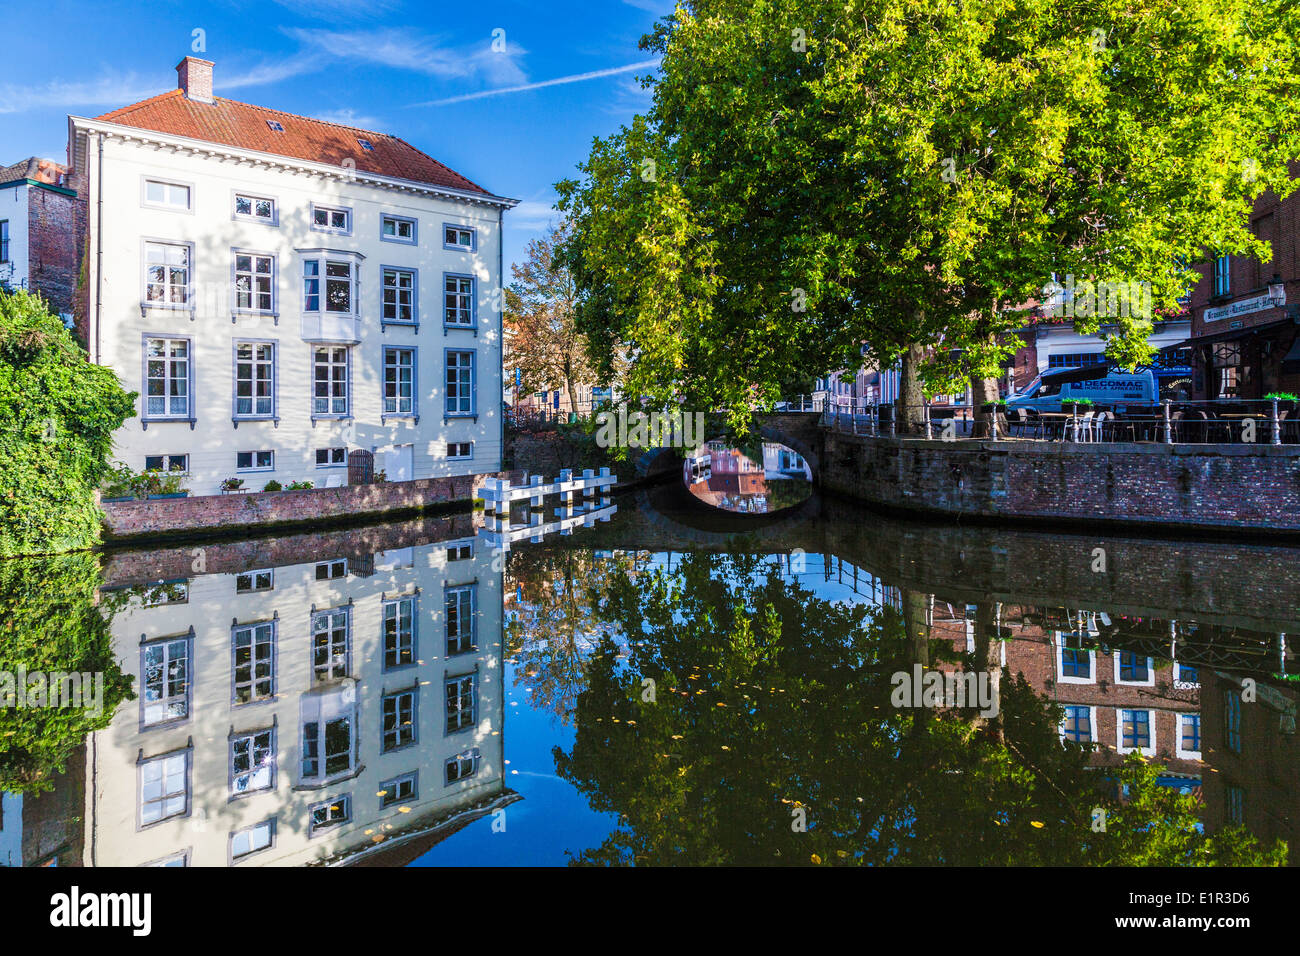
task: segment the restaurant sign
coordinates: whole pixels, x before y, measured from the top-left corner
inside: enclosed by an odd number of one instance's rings
[[[1206,323],[1217,321],[1227,318],[1259,312],[1278,306],[1285,305],[1285,293],[1275,299],[1272,295],[1266,294],[1243,300],[1225,306],[1214,308],[1207,308],[1203,315],[1202,321]]]

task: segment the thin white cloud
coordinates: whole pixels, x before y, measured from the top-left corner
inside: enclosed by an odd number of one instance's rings
[[[445,98],[413,105],[420,106],[442,106],[494,96],[540,89],[553,86],[585,81],[646,69],[651,69],[658,66],[659,61],[655,60],[555,78],[537,82],[492,89]]]
[[[337,60],[361,62],[417,72],[444,79],[484,78],[491,83],[521,83],[528,79],[518,62],[526,51],[508,40],[502,52],[493,51],[491,37],[484,37],[480,43],[452,47],[435,38],[412,36],[409,32],[393,29],[354,31],[334,31],[323,29],[292,28],[286,32],[305,46]]]
[[[539,231],[562,219],[562,213],[554,207],[554,200],[524,200],[507,212],[506,221],[509,227],[525,231]]]
[[[359,114],[351,108],[347,108],[331,111],[313,112],[313,118],[323,121],[356,128],[361,130],[382,131],[384,123],[381,119],[371,116]]]
[[[289,57],[265,62],[226,77],[220,62],[214,67],[214,86],[215,90],[232,89],[270,84],[321,70],[325,64],[321,63],[319,58],[303,54],[299,54]]]
[[[368,19],[392,12],[400,6],[400,0],[273,0],[276,4],[302,15],[333,20],[342,17],[349,16],[361,19]]]
[[[56,108],[73,109],[91,106],[124,106],[156,94],[168,88],[159,81],[144,79],[134,73],[122,74],[109,73],[95,80],[77,81],[54,81],[44,84],[21,86],[10,84],[0,84],[0,113],[15,113],[44,108]]]

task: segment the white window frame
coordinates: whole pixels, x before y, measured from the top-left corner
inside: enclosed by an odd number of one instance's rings
[[[382,671],[388,672],[418,665],[418,605],[416,595],[403,595],[382,601],[381,609],[381,637]],[[389,656],[390,619],[393,623],[392,629],[396,662],[390,663]],[[410,660],[401,662],[404,647]],[[406,611],[406,627],[402,625],[404,607]]]
[[[1203,748],[1204,744],[1204,722],[1199,713],[1178,712],[1175,716],[1176,722],[1175,732],[1176,736],[1175,743],[1175,753],[1178,758],[1198,761],[1202,760],[1202,750],[1191,751],[1183,748],[1183,723],[1185,719],[1195,717],[1199,724],[1199,736]]]
[[[413,687],[382,695],[380,713],[380,754],[390,753],[418,745],[419,739],[418,727],[419,717],[419,691],[418,684]],[[390,702],[392,703],[393,717],[397,722],[391,732],[386,725],[388,719]],[[403,710],[403,703],[408,700],[409,721],[402,722]],[[389,739],[390,734],[395,735],[395,741],[390,746]]]
[[[477,651],[477,584],[472,582],[467,584],[449,585],[444,588],[443,612],[444,618],[444,654],[449,658]],[[455,599],[455,616],[457,624],[457,632],[454,636],[451,631],[452,621],[452,609],[450,604]],[[461,598],[468,594],[468,617],[466,617],[464,603]],[[453,638],[457,644],[453,650]],[[469,628],[464,627],[467,619]],[[462,644],[467,639],[469,644]]]
[[[446,329],[457,329],[472,330],[477,328],[477,305],[478,281],[476,276],[462,273],[444,272],[442,286],[442,314],[443,324]],[[455,289],[448,288],[453,279],[457,285]],[[468,282],[468,290],[462,289],[461,284]],[[453,298],[455,305],[448,305]],[[466,316],[465,320],[461,321],[461,316]]]
[[[141,422],[187,421],[192,422],[196,420],[196,411],[194,404],[195,369],[194,364],[194,343],[192,337],[171,335],[164,333],[142,333],[142,374],[144,388],[141,398],[142,411]],[[150,396],[149,387],[151,379],[149,365],[151,361],[161,361],[165,367],[162,379],[164,394],[160,396]],[[185,409],[182,413],[172,411],[172,385],[180,381],[185,381]],[[155,414],[149,410],[151,398],[161,397],[164,402],[164,412]],[[149,352],[151,342],[164,342],[164,354],[160,357],[150,357]],[[174,343],[185,343],[185,358],[179,359],[171,354]],[[173,365],[179,361],[185,361],[185,372],[184,377],[174,374]]]
[[[353,231],[354,212],[352,207],[323,203],[311,202],[309,212],[309,226],[312,231],[327,233],[336,235],[351,236]],[[329,219],[336,213],[344,213],[346,220],[346,226],[338,227],[331,224],[321,225],[316,222],[316,214],[318,210],[326,212]]]
[[[138,761],[137,768],[138,795],[136,816],[138,829],[143,830],[163,823],[168,820],[184,818],[190,815],[192,796],[191,778],[192,766],[192,751],[187,747]],[[155,766],[160,771],[159,782],[160,787],[166,787],[169,776],[174,777],[178,772],[182,779],[182,788],[177,790],[161,789],[159,798],[146,798],[147,777]],[[160,806],[163,811],[179,797],[183,797],[183,806],[170,812],[162,812],[157,817],[146,819],[146,806]],[[176,765],[179,760],[179,770]]]
[[[446,448],[446,458],[449,460],[472,460],[474,456],[474,441],[467,441],[465,442],[448,442]],[[453,454],[452,449],[461,447],[468,447],[468,453],[464,454]]]
[[[140,645],[140,725],[142,729],[173,725],[188,721],[192,713],[193,687],[193,648],[192,635],[187,633],[169,635],[145,642]],[[152,650],[162,650],[161,697],[151,702],[147,697],[150,680],[146,659]],[[177,660],[184,660],[185,684],[183,694],[170,693],[168,673]],[[183,703],[184,713],[178,716],[149,717],[151,707],[165,712],[177,703]],[[183,656],[173,654],[176,646],[180,647]]]
[[[310,617],[310,630],[309,659],[312,686],[316,686],[335,683],[352,675],[351,656],[353,647],[352,634],[352,616],[350,606],[339,607],[318,609]],[[333,621],[340,614],[343,619],[343,649],[341,654],[336,652]],[[321,665],[316,664],[316,649],[320,634],[326,635],[327,664]],[[318,627],[318,621],[322,618],[328,618],[331,624],[323,630]],[[337,673],[341,662],[342,674]]]
[[[1114,681],[1115,685],[1153,687],[1155,683],[1155,672],[1153,659],[1149,656],[1145,657],[1146,662],[1147,676],[1145,680],[1138,681],[1126,680],[1121,680],[1121,651],[1113,651]]]
[[[331,446],[326,448],[321,448],[315,449],[316,463],[315,467],[319,469],[342,468],[346,468],[348,464],[347,448],[343,446]],[[332,460],[334,451],[343,451],[343,462],[333,462]],[[320,456],[321,452],[327,452],[327,460],[323,465],[320,460]]]
[[[276,198],[241,190],[233,190],[231,199],[232,219],[272,226],[279,226],[279,204]],[[255,209],[258,202],[269,202],[271,206],[271,217],[261,217],[253,213],[239,213],[238,208],[239,199],[249,200],[251,208]]]
[[[418,245],[418,222],[416,218],[387,213],[381,213],[380,241],[390,242],[407,245]],[[396,230],[399,225],[410,225],[410,236],[405,238],[397,235]],[[394,223],[394,235],[387,235],[384,230],[386,225],[390,222]]]
[[[477,747],[473,747],[456,754],[444,761],[444,772],[443,776],[444,786],[451,786],[477,775],[481,761],[481,750]],[[450,780],[448,770],[454,764],[457,768],[457,776],[455,780]],[[471,765],[468,772],[460,773],[460,767],[467,762]]]
[[[1137,707],[1115,707],[1116,729],[1116,751],[1121,754],[1140,753],[1145,756],[1151,757],[1155,755],[1157,744],[1157,711],[1151,708]],[[1124,719],[1123,715],[1125,711],[1144,711],[1148,714],[1149,744],[1145,747],[1124,747],[1124,736],[1123,729]]]
[[[308,838],[314,837],[319,833],[349,824],[352,820],[352,806],[351,793],[339,795],[331,799],[311,805],[308,810]],[[330,807],[336,804],[342,804],[345,808],[342,818],[319,825],[315,823],[315,815],[317,810]]]
[[[352,348],[344,345],[330,344],[312,345],[310,358],[311,416],[313,420],[322,419],[344,419],[352,417],[351,394],[352,390],[351,373]],[[343,393],[342,397],[343,409],[340,413],[337,409],[337,402],[340,398],[334,394],[336,378],[332,372],[340,366],[343,370]],[[323,397],[317,394],[318,388],[317,369],[323,365],[330,373],[325,380],[327,387],[327,394]],[[323,411],[318,410],[318,400],[327,402],[327,410]],[[320,358],[320,352],[329,353],[322,364]],[[337,352],[343,352],[343,358],[341,362],[337,360]]]
[[[477,671],[467,673],[448,676],[443,679],[444,736],[449,736],[474,729],[477,725],[478,713],[478,690]],[[448,700],[447,692],[454,684],[457,689],[457,700],[464,696],[460,689],[461,683],[467,679],[470,683],[470,693],[469,720],[454,728],[450,726],[450,714],[446,707]],[[458,708],[457,714],[464,712]]]
[[[384,345],[382,349],[382,368],[381,418],[385,420],[389,418],[414,418],[418,421],[419,414],[418,403],[418,350],[413,346],[394,346]],[[406,407],[403,409],[402,384],[399,373],[404,369],[409,372],[409,393],[406,397]],[[409,364],[403,366],[395,357],[402,352],[409,353]],[[390,383],[389,376],[390,368],[395,374],[394,380]],[[394,407],[389,408],[390,398],[390,386],[393,391],[391,398]],[[390,362],[390,354],[394,356],[394,361]]]
[[[359,313],[358,297],[360,290],[359,263],[352,253],[332,252],[315,252],[300,257],[301,305],[303,313],[324,316],[357,317]],[[329,308],[329,285],[345,281],[344,277],[330,274],[330,266],[346,266],[348,270],[347,280],[349,309],[345,310]],[[310,282],[315,282],[316,288],[314,293],[307,291]],[[314,309],[308,301],[314,295],[317,301]],[[308,270],[313,264],[317,270],[313,275]]]
[[[194,213],[194,183],[146,174],[145,173],[141,178],[141,207],[146,208],[172,212],[181,212],[190,214]],[[148,193],[150,184],[156,184],[166,187],[165,193],[169,196],[172,189],[180,188],[185,190],[185,205],[180,205],[166,200],[158,201],[149,199]]]
[[[229,859],[231,864],[236,864],[257,854],[274,848],[276,840],[276,818],[272,817],[247,827],[231,832],[229,839]],[[266,834],[266,841],[264,845],[258,846],[253,845],[254,835],[264,830]],[[237,841],[242,838],[246,839],[248,848],[240,852],[236,852]]]
[[[1066,647],[1066,639],[1069,635],[1065,632],[1057,631],[1055,640],[1056,650],[1056,678],[1059,683],[1076,684],[1095,684],[1097,677],[1096,653],[1094,649],[1088,649],[1090,675],[1087,679],[1074,676],[1064,676],[1063,652]]]
[[[383,265],[380,268],[380,316],[382,325],[419,326],[419,270],[412,267]],[[388,281],[390,275],[395,279],[391,289],[394,297],[392,305],[394,317],[390,318],[387,314],[389,304],[387,298],[390,288]],[[409,320],[400,317],[403,305],[401,300],[403,293],[409,294]],[[405,288],[400,284],[403,276],[409,278],[409,287]]]
[[[475,418],[477,414],[476,397],[477,351],[473,349],[444,349],[444,418]],[[467,384],[468,390],[468,410],[462,410],[458,404],[454,410],[452,404],[451,387],[452,383],[450,379],[453,369],[451,362],[451,355],[469,355]],[[458,388],[462,383],[458,374],[456,384]],[[456,365],[457,371],[465,366]]]
[[[241,473],[275,472],[275,452],[271,449],[260,449],[249,451],[236,451],[236,471]],[[253,455],[250,465],[246,467],[240,466],[238,458],[243,455]],[[265,465],[257,464],[259,455],[270,455],[269,463]]]
[[[276,771],[276,727],[270,726],[230,735],[228,751],[229,790],[232,798],[275,789]],[[236,750],[242,742],[247,744],[249,769],[242,772],[236,769]],[[266,738],[265,749],[265,761],[259,764],[255,762],[257,754],[257,743],[258,738]],[[249,780],[242,789],[236,784],[241,775]],[[252,785],[259,779],[263,781],[257,786]]]
[[[276,699],[277,693],[278,663],[277,659],[278,643],[278,621],[274,619],[233,625],[231,629],[231,707],[242,707]],[[247,633],[249,658],[247,681],[240,681],[238,660],[239,648],[239,637]],[[268,646],[270,674],[265,678],[259,678],[255,672],[258,661],[257,652],[259,645]],[[257,694],[257,684],[268,681],[270,686],[266,694]],[[249,688],[248,700],[239,700],[239,692],[242,685]]]
[[[274,568],[261,568],[238,572],[235,575],[235,594],[258,593],[274,589]],[[240,589],[239,584],[240,578],[248,578],[250,586]],[[259,581],[263,575],[268,583],[264,586],[260,586]]]
[[[419,795],[418,770],[405,773],[381,782],[379,787],[380,793],[380,810],[386,809],[401,803],[418,801]],[[404,795],[397,792],[398,786],[404,783],[410,783],[410,793]]]
[[[162,454],[145,455],[145,471],[155,470],[168,475],[189,475],[189,453],[179,454],[162,453]],[[163,458],[163,467],[156,469],[148,469],[148,458]],[[185,468],[175,469],[170,467],[172,460],[183,459]]]
[[[460,224],[444,222],[442,226],[442,246],[444,250],[451,250],[472,253],[477,252],[477,228]],[[451,230],[469,233],[471,243],[467,246],[458,242],[452,243],[447,241],[447,232]]]
[[[275,253],[238,248],[232,250],[231,271],[231,293],[232,313],[236,315],[249,315],[278,316],[278,261]],[[247,275],[249,279],[248,295],[249,305],[241,305],[239,301],[240,296],[239,281],[241,275]],[[265,292],[261,292],[256,289],[256,280],[262,277],[267,277],[269,289]],[[250,259],[249,270],[240,270],[239,261],[243,256]],[[258,269],[258,260],[268,260],[269,271],[265,272]],[[259,296],[267,296],[267,306],[263,308],[256,304]]]
[[[195,311],[194,278],[194,243],[161,238],[144,237],[141,241],[141,262],[142,270],[141,311],[155,310],[168,311]],[[178,284],[173,281],[173,272],[178,266],[167,262],[166,250],[182,250],[184,254],[184,284]],[[161,249],[163,255],[162,264],[165,276],[164,281],[160,283],[152,281],[150,275],[151,267],[150,252]],[[163,299],[150,298],[150,288],[155,285],[160,286],[165,294]],[[184,298],[178,302],[173,299],[174,289],[183,289]]]
[[[1090,738],[1078,743],[1100,743],[1098,735],[1097,710],[1096,706],[1087,705],[1070,702],[1062,702],[1062,708],[1075,707],[1085,707],[1088,711]],[[1064,741],[1068,740],[1065,730],[1067,715],[1063,715],[1058,731],[1060,739]]]
[[[278,367],[279,355],[278,342],[274,340],[252,339],[236,339],[232,346],[233,379],[232,416],[233,421],[279,420],[278,407]],[[241,365],[248,365],[251,377],[247,379],[250,395],[240,397],[241,373]],[[257,395],[257,386],[264,381],[269,383],[269,396]],[[250,358],[241,359],[240,351],[244,347],[250,347]],[[249,403],[250,411],[243,412],[239,409],[241,400]],[[270,401],[266,411],[259,410],[259,402]],[[259,370],[270,373],[266,379],[259,378]],[[269,349],[269,357],[260,356],[263,349]]]

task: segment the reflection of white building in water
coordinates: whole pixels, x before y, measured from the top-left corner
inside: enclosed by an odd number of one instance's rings
[[[811,469],[801,455],[784,445],[778,443],[766,442],[762,446],[764,474],[768,480],[794,478],[802,478],[811,482],[812,478]]]
[[[113,620],[118,655],[137,680],[138,701],[123,704],[110,727],[94,735],[87,748],[85,862],[90,865],[285,865],[348,860],[373,847],[391,848],[510,801],[503,765],[502,573],[494,570],[491,550],[470,538],[379,553],[359,561],[345,558],[200,576],[131,601]]]

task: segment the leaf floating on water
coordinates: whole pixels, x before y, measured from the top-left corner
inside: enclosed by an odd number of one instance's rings
[[[1030,821],[1031,826],[1038,828],[1044,828],[1045,824],[1039,821]]]

